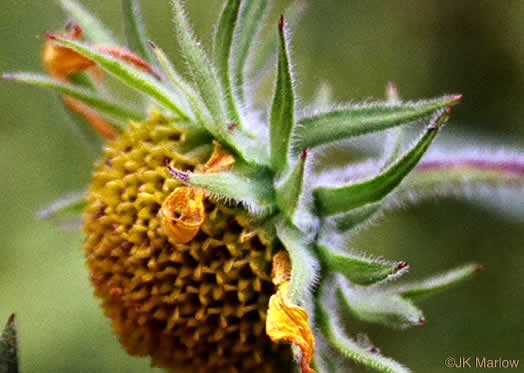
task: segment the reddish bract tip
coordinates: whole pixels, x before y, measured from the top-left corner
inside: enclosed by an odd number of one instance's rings
[[[50,40],[57,40],[57,36],[51,33],[45,33],[44,36]]]
[[[425,317],[421,316],[419,319],[419,324],[424,324],[426,320]]]
[[[395,84],[393,82],[389,81],[387,84],[387,89],[390,90],[396,90],[397,88]]]
[[[83,30],[79,25],[75,24],[71,27],[70,31],[70,35],[69,35],[72,39],[73,40],[78,40],[82,36]]]
[[[369,352],[375,354],[379,353],[381,351],[376,347],[374,346],[369,348]]]
[[[151,48],[156,49],[157,49],[157,47],[156,43],[150,40],[147,41],[147,42]]]
[[[485,268],[484,265],[480,264],[477,264],[474,270],[474,272],[478,273],[479,272],[483,272]]]
[[[280,17],[279,24],[279,28],[282,30],[284,27],[284,15],[281,15]]]
[[[397,266],[397,268],[398,270],[405,269],[409,267],[409,264],[406,262],[400,262]]]
[[[301,157],[303,161],[304,160],[305,161],[308,155],[308,151],[307,149],[303,149],[301,153]]]
[[[189,175],[186,173],[179,170],[178,170],[170,165],[168,167],[169,172],[176,178],[181,181],[186,182],[190,181],[189,180]]]
[[[391,81],[387,83],[386,91],[387,89],[388,94],[396,94],[397,92],[397,86]]]
[[[232,123],[227,126],[229,127],[227,127],[229,131],[233,131],[238,125],[237,123]]]
[[[457,102],[457,103],[461,101],[463,98],[464,97],[463,94],[459,94],[454,96],[453,97],[453,101]]]

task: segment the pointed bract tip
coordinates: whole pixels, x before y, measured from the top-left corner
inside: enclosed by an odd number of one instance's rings
[[[232,131],[237,128],[238,124],[239,123],[230,123],[227,127],[229,131]]]
[[[440,113],[439,119],[443,118],[444,117],[449,117],[451,114],[453,110],[453,105],[450,105],[446,107],[442,113],[441,115]]]
[[[368,351],[373,354],[377,354],[380,353],[380,349],[374,346],[370,347]]]
[[[390,81],[388,81],[387,85],[387,89],[390,90],[396,90],[397,88],[394,82]]]
[[[148,40],[147,42],[150,47],[154,49],[157,49],[158,48],[155,42],[151,40]]]
[[[476,273],[483,272],[485,269],[484,265],[480,264],[477,264],[474,269],[475,274]]]
[[[419,321],[419,324],[423,324],[427,321],[426,320],[424,316],[421,316],[418,321]]]
[[[284,26],[284,22],[285,24],[284,19],[285,21],[284,15],[281,15],[280,17],[279,24],[279,26],[278,24],[280,30],[283,30]]]
[[[399,102],[400,100],[399,93],[397,87],[393,82],[389,81],[387,84],[386,89],[386,96],[389,102]]]
[[[450,99],[453,105],[457,104],[461,102],[464,96],[462,95],[464,94],[458,94],[456,95],[452,95]]]
[[[189,174],[179,170],[170,165],[168,165],[168,169],[169,171],[174,177],[183,182],[188,182],[189,180]]]
[[[7,322],[9,324],[14,323],[16,318],[16,314],[14,313],[10,315]]]
[[[45,33],[44,36],[50,40],[57,40],[57,36],[51,33]]]
[[[301,153],[301,158],[304,162],[307,158],[308,154],[308,149],[306,148],[304,148]]]
[[[390,81],[387,83],[386,90],[389,95],[396,94],[398,90],[396,84]]]
[[[73,24],[70,28],[69,30],[70,34],[69,37],[70,37],[74,40],[79,40],[83,33],[83,29],[77,24]]]
[[[408,263],[404,261],[399,263],[398,262],[397,269],[400,270],[409,268],[409,263]]]

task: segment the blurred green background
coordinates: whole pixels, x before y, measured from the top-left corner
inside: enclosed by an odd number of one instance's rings
[[[293,52],[301,102],[308,102],[320,84],[326,82],[332,84],[338,102],[382,97],[387,80],[396,81],[404,99],[415,99],[449,93],[463,93],[466,99],[457,109],[452,122],[446,129],[448,134],[459,133],[480,138],[497,143],[506,143],[524,152],[524,2],[520,0],[489,1],[473,0],[418,0],[394,1],[372,0],[327,0],[313,2],[293,40]],[[67,192],[80,189],[88,182],[93,155],[67,122],[56,98],[47,91],[0,81],[0,167],[3,175],[0,187],[0,320],[6,320],[9,313],[14,311],[18,314],[23,372],[151,372],[148,360],[128,357],[120,347],[92,294],[83,262],[81,234],[63,232],[51,223],[35,220],[34,211]],[[363,324],[358,325],[384,353],[404,363],[417,372],[446,372],[444,361],[447,356],[477,356],[490,358],[521,359],[519,371],[524,371],[524,261],[523,248],[524,216],[510,219],[502,214],[489,213],[475,204],[448,199],[429,202],[391,213],[359,237],[356,244],[374,255],[405,260],[411,264],[410,278],[416,278],[474,260],[486,265],[486,271],[474,280],[423,303],[427,325],[404,331],[389,330]],[[66,19],[54,1],[2,0],[0,10],[0,71],[40,71],[41,33],[60,29]],[[171,30],[168,0],[142,1],[150,37],[175,57],[177,53]],[[220,0],[187,1],[188,11],[204,45],[209,46],[212,27],[220,7]],[[94,11],[121,36],[120,6],[118,1],[85,0],[84,4]],[[285,5],[285,1],[276,1],[275,14]],[[524,196],[512,203],[524,205]]]

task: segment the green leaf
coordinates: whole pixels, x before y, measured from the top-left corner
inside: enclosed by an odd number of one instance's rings
[[[312,242],[307,236],[286,219],[280,219],[276,225],[277,235],[280,240],[286,249],[291,259],[292,269],[289,294],[290,301],[296,304],[302,305],[306,303],[314,285],[319,277],[320,266],[316,257],[313,253]]]
[[[187,62],[204,103],[215,121],[212,128],[207,129],[220,140],[224,141],[230,137],[227,131],[227,120],[224,108],[222,104],[223,100],[219,85],[217,73],[209,62],[205,53],[196,40],[186,19],[182,5],[180,0],[172,0],[174,28],[178,38],[182,54]]]
[[[214,38],[214,59],[218,72],[218,76],[220,80],[223,92],[226,97],[229,116],[234,122],[241,126],[240,117],[234,99],[230,71],[233,40],[240,9],[241,0],[227,0],[223,8],[216,30]]]
[[[291,220],[298,207],[301,195],[303,190],[305,165],[306,165],[307,152],[303,150],[302,154],[297,161],[295,165],[287,174],[283,176],[283,179],[279,181],[275,187],[277,199],[277,203],[280,208]]]
[[[371,203],[350,211],[337,215],[333,217],[337,230],[344,232],[351,230],[356,227],[363,223],[367,222],[372,217],[380,211],[382,204],[380,203]]]
[[[359,319],[367,322],[376,323],[395,328],[404,328],[421,325],[426,321],[422,312],[410,301],[396,294],[386,292],[382,292],[375,289],[363,288],[356,286],[350,286],[339,280],[340,286],[337,290],[337,295],[343,308],[351,313]]]
[[[13,313],[9,318],[0,338],[0,373],[19,373],[18,362],[18,355],[17,332],[15,319],[15,315]]]
[[[437,115],[426,129],[424,134],[408,153],[384,171],[371,179],[358,183],[340,187],[321,187],[314,190],[314,195],[320,215],[325,216],[333,215],[346,212],[365,205],[371,203],[379,201],[395,189],[416,165],[432,143],[440,129],[449,117],[451,111],[448,107],[448,110],[442,111]]]
[[[279,48],[278,69],[275,89],[270,119],[271,157],[271,163],[274,169],[277,173],[285,170],[288,163],[288,159],[290,150],[290,140],[294,126],[295,97],[287,46],[286,38],[284,29],[285,25],[284,19],[282,16],[279,25]]]
[[[184,120],[188,120],[188,117],[172,98],[170,92],[160,83],[148,75],[132,66],[122,62],[87,45],[55,36],[50,36],[58,44],[71,49],[94,61],[107,72],[114,76],[128,86],[152,98],[159,104],[170,110]]]
[[[300,120],[297,129],[297,141],[296,145],[299,149],[310,148],[345,139],[384,130],[416,121],[420,119],[428,118],[444,108],[457,104],[463,96],[445,96],[441,98],[415,103],[376,103],[353,106],[343,110],[337,110],[312,116]]]
[[[184,96],[197,120],[201,123],[207,123],[212,120],[209,115],[205,106],[198,95],[191,86],[191,85],[184,80],[178,73],[163,50],[154,43],[150,41],[149,43],[164,72],[173,84]],[[203,126],[208,128],[212,124],[208,124]]]
[[[77,87],[68,83],[58,81],[43,75],[28,73],[15,73],[13,74],[4,74],[1,79],[12,80],[51,89],[52,89],[64,95],[72,97],[84,103],[94,110],[101,114],[110,118],[116,119],[125,123],[130,120],[142,120],[145,116],[145,114],[135,111],[121,104],[99,95],[91,90]],[[116,128],[121,131],[125,127]]]
[[[268,165],[269,161],[267,155],[267,151],[263,143],[250,138],[237,123],[230,123],[227,118],[225,108],[223,105],[224,100],[220,88],[217,74],[208,60],[206,55],[193,35],[186,19],[184,13],[180,0],[172,0],[175,30],[177,34],[182,52],[190,68],[201,97],[211,116],[212,120],[202,123],[211,134],[219,141],[229,146],[237,152],[242,158],[250,163],[255,163],[261,165]]]
[[[241,9],[238,22],[239,24],[238,29],[243,31],[235,35],[236,43],[232,63],[233,80],[236,91],[236,96],[242,104],[246,103],[244,88],[245,71],[249,54],[255,38],[263,22],[265,12],[268,7],[269,0],[258,0],[256,1],[245,1]]]
[[[37,217],[40,219],[46,219],[63,216],[70,215],[77,215],[82,213],[88,202],[85,199],[85,191],[72,193],[50,204],[37,212]]]
[[[370,285],[384,280],[393,275],[399,276],[409,268],[407,262],[397,262],[395,263],[376,259],[374,260],[354,254],[329,247],[321,243],[317,243],[317,251],[323,266],[331,272],[336,272],[340,273],[353,283],[361,285]]]
[[[398,294],[403,297],[408,299],[417,300],[426,296],[429,296],[449,288],[461,282],[471,278],[474,274],[482,271],[484,266],[474,263],[471,264],[468,264],[422,281],[414,282],[394,287],[389,288],[388,291]]]
[[[333,305],[335,296],[336,285],[331,281],[324,281],[315,300],[315,318],[317,322],[317,326],[327,341],[335,350],[346,358],[353,360],[363,365],[385,373],[408,373],[411,371],[395,361],[380,354],[372,349],[362,346],[358,343],[346,335],[336,314],[338,310]]]
[[[96,84],[86,71],[75,73],[74,73],[68,76],[68,81],[72,84],[76,86],[79,86],[88,89],[96,90]]]
[[[399,188],[393,198],[398,202],[405,200],[419,200],[441,195],[464,196],[474,195],[476,190],[480,188],[492,190],[505,188],[518,190],[524,187],[524,157],[521,153],[513,155],[507,151],[503,153],[478,149],[475,155],[467,155],[459,153],[450,153],[445,156],[421,162],[414,171]]]
[[[259,76],[265,72],[272,65],[275,58],[275,53],[278,49],[279,37],[274,33],[274,29],[272,26],[268,31],[264,32],[262,40],[257,46],[257,51],[254,55],[249,67],[249,73],[248,71],[249,80],[254,81],[258,80]],[[289,28],[293,30],[300,22],[310,1],[298,0],[293,0],[284,12]],[[263,22],[263,10],[259,10],[261,11],[252,17],[259,17],[258,22]],[[259,1],[248,1],[254,3]],[[265,0],[259,0],[261,3]]]
[[[93,43],[101,44],[116,45],[120,44],[113,38],[111,34],[98,19],[98,18],[86,10],[79,2],[72,0],[59,0],[59,3],[66,13],[77,23],[81,26],[87,39]]]
[[[124,23],[124,27],[127,39],[129,49],[139,55],[146,61],[151,62],[151,56],[146,45],[147,38],[145,28],[141,18],[139,0],[122,0],[122,10]]]
[[[339,362],[333,358],[333,352],[325,348],[325,349],[329,351],[323,352],[317,350],[322,347],[324,347],[320,344],[326,344],[326,341],[321,341],[318,335],[315,335],[315,348],[317,349],[314,360],[312,364],[312,368],[315,372],[328,373],[336,373],[343,372],[343,368],[339,366]]]
[[[243,204],[252,214],[265,214],[271,212],[274,207],[275,199],[271,177],[264,170],[260,170],[250,173],[246,173],[241,170],[235,165],[231,171],[216,173],[193,173],[185,172],[172,168],[169,169],[172,175],[181,181],[194,187],[203,188],[215,199],[227,202],[232,201]]]
[[[402,125],[392,129],[388,137],[388,143],[386,149],[386,153],[384,159],[384,165],[389,166],[400,157],[402,150],[402,146],[405,136],[405,129]],[[386,96],[389,103],[397,104],[401,102],[398,90],[396,86],[391,82],[389,82],[386,89]]]

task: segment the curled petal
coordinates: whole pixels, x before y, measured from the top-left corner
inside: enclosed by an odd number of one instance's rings
[[[49,75],[58,80],[66,80],[70,75],[81,72],[95,65],[93,61],[70,49],[58,45],[50,39],[45,44],[42,53],[42,60],[45,68]]]
[[[184,187],[177,187],[167,198],[163,203],[161,208],[159,214],[164,231],[172,244],[180,244],[189,242],[195,237],[199,230],[205,219],[204,200],[204,192],[195,188],[183,186]]]
[[[76,52],[68,48],[60,46],[50,38],[44,45],[42,52],[42,61],[45,69],[49,75],[58,80],[64,81],[68,79],[71,75],[89,70],[98,81],[102,79],[101,71],[96,67],[95,62]],[[66,31],[55,34],[70,40],[79,40],[83,33],[82,27],[74,24],[66,25]]]
[[[233,155],[232,155],[216,141],[213,142],[214,150],[210,158],[202,168],[201,172],[206,173],[214,173],[224,171],[231,167],[235,163],[235,159]]]
[[[273,257],[273,282],[277,287],[277,293],[270,298],[268,312],[266,322],[266,333],[274,343],[292,343],[299,347],[302,353],[301,362],[300,364],[302,373],[315,373],[310,365],[314,355],[315,343],[314,337],[308,323],[308,315],[305,309],[291,303],[288,299],[289,285],[289,281],[291,270],[291,263],[287,252],[280,252]]]

